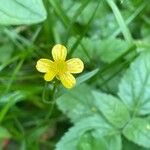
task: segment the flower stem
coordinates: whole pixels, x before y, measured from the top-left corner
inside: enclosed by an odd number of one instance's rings
[[[51,100],[46,100],[45,95],[46,97],[46,93],[47,83],[45,85],[42,96],[42,99],[44,103],[51,104],[51,106],[48,113],[47,114],[44,120],[45,122],[49,119],[52,114],[56,101],[56,97],[55,97],[58,85],[58,81],[57,83],[55,80],[53,88],[51,92],[52,93],[51,98]]]

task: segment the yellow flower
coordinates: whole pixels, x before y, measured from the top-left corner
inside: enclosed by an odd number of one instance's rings
[[[70,59],[66,61],[67,51],[66,47],[60,44],[56,44],[52,49],[52,54],[54,61],[52,61],[48,59],[43,58],[38,60],[36,65],[36,69],[40,72],[45,73],[44,78],[46,81],[50,81],[54,79],[54,77],[55,77],[61,81],[64,86],[64,87],[68,88],[72,88],[76,84],[76,80],[72,74],[80,73],[83,71],[84,67],[84,65],[82,61],[78,58],[76,58]]]

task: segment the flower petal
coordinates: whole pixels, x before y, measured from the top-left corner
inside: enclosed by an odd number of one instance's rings
[[[70,73],[78,73],[82,72],[84,68],[84,64],[83,63],[80,59],[76,58],[72,58],[74,59],[68,59],[70,60],[66,61],[68,70]]]
[[[53,66],[53,62],[52,61],[48,59],[43,59],[43,58],[39,60],[38,60],[36,65],[36,69],[40,72],[45,73],[51,70],[52,70]]]
[[[47,72],[44,76],[44,80],[49,81],[53,80],[54,76],[55,78],[56,73],[52,71]]]
[[[73,87],[74,85],[75,87],[76,81],[76,80],[72,74],[68,73],[64,73],[64,74],[59,75],[59,77],[61,81],[64,86],[65,87],[69,89]]]
[[[60,60],[65,60],[67,55],[67,48],[64,46],[60,44],[58,44],[54,46],[52,50],[52,54],[53,58],[55,61]]]

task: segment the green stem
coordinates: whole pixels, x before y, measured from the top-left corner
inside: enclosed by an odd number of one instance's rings
[[[51,92],[52,93],[50,97],[51,97],[51,100],[47,100],[46,97],[46,92],[48,84],[46,81],[43,91],[42,96],[42,98],[43,102],[49,104],[53,104],[53,101],[55,98],[56,87],[57,85],[55,81],[53,88]]]
[[[79,17],[86,7],[86,5],[87,7],[90,2],[91,1],[87,0],[85,1],[84,1],[82,5],[79,7],[77,11],[73,16],[68,26],[66,37],[65,43],[67,46],[67,44],[69,37],[70,32],[72,27],[74,27],[74,24],[78,17]]]
[[[94,10],[94,11],[88,22],[86,27],[84,31],[83,32],[76,41],[73,45],[70,51],[69,56],[71,56],[74,52],[76,48],[77,48],[84,36],[87,32],[91,23],[93,20],[98,8],[99,8],[100,2],[100,0],[98,4]]]
[[[113,0],[106,0],[108,4],[111,8],[115,16],[118,23],[123,34],[125,39],[126,39],[127,42],[132,43],[133,41],[131,34],[122,16],[118,8]]]
[[[7,93],[10,89],[12,85],[14,80],[15,80],[17,74],[21,68],[25,59],[25,57],[21,59],[14,71],[9,82],[5,92]]]
[[[58,82],[55,82],[52,90],[52,95],[51,96],[52,100],[50,101],[45,99],[46,92],[47,82],[45,85],[44,90],[42,95],[42,99],[44,103],[51,104],[51,107],[49,111],[44,120],[45,122],[49,119],[52,114],[52,112],[54,108],[56,101],[56,96],[55,98],[56,94],[56,91],[58,86]]]

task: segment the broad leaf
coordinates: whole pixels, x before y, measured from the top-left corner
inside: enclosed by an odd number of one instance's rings
[[[83,38],[81,42],[81,45],[79,45],[73,54],[74,57],[78,57],[80,58],[85,62],[90,64],[92,65],[96,64],[94,63],[99,61],[99,50],[100,40],[95,40],[88,38]],[[76,41],[77,37],[73,37],[69,39],[69,47],[73,47],[72,46]]]
[[[57,99],[57,102],[59,109],[63,111],[72,121],[73,122],[79,121],[79,120],[93,115],[98,113],[96,107],[94,98],[91,92],[91,90],[88,86],[84,85],[79,85],[68,92],[62,96]]]
[[[78,46],[76,51],[74,52],[74,56],[77,57],[81,58],[85,61],[83,62],[87,62],[91,64],[96,63],[98,63],[100,60],[106,63],[110,63],[120,56],[131,47],[130,46],[126,41],[120,39],[114,38],[109,38],[105,40],[95,40],[88,38],[83,38],[82,42],[81,42],[83,46]],[[72,37],[74,38],[69,39],[69,45],[71,46],[74,41],[76,41],[76,37]]]
[[[99,55],[102,61],[107,62],[105,63],[110,63],[115,60],[115,59],[123,54],[129,47],[128,43],[122,40],[113,38],[108,38],[110,39],[107,39],[101,42],[101,44],[99,50]]]
[[[147,120],[147,119],[136,118],[134,119],[124,128],[123,133],[125,136],[125,137],[139,145],[144,147],[146,148],[150,148],[150,124]]]
[[[82,136],[87,132],[89,131],[93,131],[99,130],[99,135],[101,135],[101,137],[111,134],[113,134],[115,132],[113,128],[108,124],[106,122],[103,118],[97,115],[94,115],[96,116],[86,118],[79,122],[66,133],[65,135],[56,146],[56,150],[78,150],[78,148],[80,144],[80,140],[82,140]]]
[[[98,130],[90,131],[85,133],[79,140],[79,141],[78,145],[77,150],[100,150],[98,149],[107,150],[114,150],[114,146],[115,148],[115,150],[121,150],[121,145],[122,147],[121,141],[121,137],[120,135],[115,133],[115,134],[103,136],[101,134],[99,131],[100,131],[100,129]]]
[[[0,24],[5,25],[14,25],[25,24],[29,24],[38,23],[46,19],[46,12],[42,2],[42,0],[0,0]]]
[[[138,145],[131,141],[130,141],[127,139],[123,137],[122,140],[123,150],[150,150],[146,148]]]
[[[143,53],[132,63],[130,67],[124,75],[119,86],[119,95],[122,100],[126,105],[133,115],[141,115],[150,114],[150,53],[148,52],[144,52],[146,53]]]
[[[109,95],[95,91],[93,91],[93,94],[96,100],[96,104],[98,108],[108,120],[110,122],[117,127],[121,128],[128,122],[130,118],[129,113],[127,109],[123,103],[118,99],[115,97],[111,95]]]

